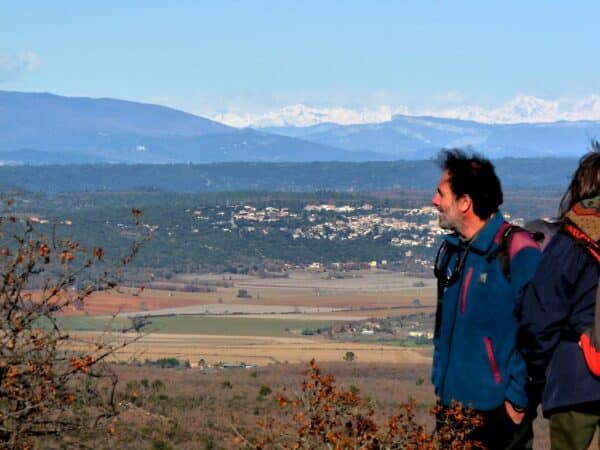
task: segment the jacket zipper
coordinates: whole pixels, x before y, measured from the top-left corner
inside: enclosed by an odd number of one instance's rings
[[[444,394],[445,382],[449,365],[451,358],[452,348],[452,344],[454,333],[454,329],[456,321],[458,314],[459,306],[460,305],[456,304],[454,310],[453,318],[450,330],[448,346],[448,353],[443,373],[441,374],[440,391],[440,396],[443,400]],[[460,257],[457,254],[456,257]],[[462,281],[464,284],[464,278]],[[442,294],[443,297],[443,291]]]
[[[491,338],[487,337],[483,338],[486,349],[487,355],[492,371],[494,379],[496,384],[500,384],[502,380],[501,376],[494,353]]]

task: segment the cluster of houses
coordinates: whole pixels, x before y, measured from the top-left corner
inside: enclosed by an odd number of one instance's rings
[[[43,224],[48,224],[50,220],[37,216],[31,216],[27,217],[27,220],[32,223]],[[70,220],[63,220],[59,222],[59,224],[64,225],[70,226],[74,223]]]
[[[399,233],[403,236],[400,241],[394,239],[389,243],[400,246],[423,246],[431,247],[435,240],[435,236],[442,233],[433,217],[428,221],[424,223],[415,222],[396,217],[386,217],[375,213],[357,216],[349,216],[333,221],[326,221],[312,225],[305,230],[298,228],[294,230],[293,239],[305,238],[310,239],[330,239],[351,240],[361,238],[370,238],[374,240],[383,238],[384,234],[392,232]]]
[[[383,238],[386,233],[398,233],[389,241],[391,245],[410,248],[418,246],[433,247],[437,235],[442,234],[442,230],[437,225],[437,211],[429,206],[411,209],[397,208],[389,208],[375,213],[373,205],[366,203],[359,206],[327,204],[307,204],[299,211],[292,211],[288,208],[269,207],[257,208],[250,205],[225,206],[215,214],[224,219],[213,222],[214,227],[220,227],[223,232],[238,230],[249,233],[260,232],[267,234],[273,231],[272,225],[286,219],[285,226],[277,227],[278,231],[289,233],[293,239],[349,240],[367,238],[375,240]],[[185,210],[199,220],[210,220],[209,216],[201,209]],[[296,226],[290,226],[290,219],[297,222]],[[199,228],[193,228],[192,232],[197,233]],[[259,224],[267,225],[267,229]],[[231,212],[225,211],[231,208]]]
[[[211,228],[222,232],[257,233],[265,236],[274,233],[282,233],[292,239],[341,241],[364,240],[378,240],[387,245],[398,247],[414,266],[429,269],[431,265],[430,254],[436,246],[440,236],[446,232],[438,226],[438,212],[434,207],[402,208],[376,207],[368,203],[353,205],[345,203],[338,205],[332,203],[312,204],[296,207],[278,207],[274,206],[258,207],[247,204],[231,204],[227,203],[219,206],[185,209],[193,218],[191,233],[198,233],[202,230],[201,222],[205,221]],[[381,261],[372,261],[370,267],[383,267],[386,263]],[[320,270],[320,265],[315,262],[309,269]],[[164,231],[170,234],[174,230],[173,226]],[[418,249],[432,249],[424,252]]]
[[[397,339],[410,338],[418,338],[428,340],[433,339],[433,314],[411,314],[398,317],[374,318],[358,322],[352,322],[336,324],[327,333],[330,337],[345,338],[364,338],[368,339],[372,336],[376,339],[386,336]]]

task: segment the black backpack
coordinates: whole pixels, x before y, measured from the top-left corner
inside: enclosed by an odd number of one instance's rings
[[[543,251],[552,238],[560,228],[560,224],[554,221],[552,222],[541,219],[536,219],[525,224],[524,227],[512,224],[508,224],[499,230],[499,243],[497,249],[489,254],[487,258],[490,261],[497,257],[504,276],[510,281],[511,277],[510,270],[510,250],[513,239],[517,232],[528,233],[539,247]]]

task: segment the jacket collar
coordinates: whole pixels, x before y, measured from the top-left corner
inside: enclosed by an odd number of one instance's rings
[[[479,232],[470,246],[471,250],[474,250],[478,253],[485,254],[489,252],[495,244],[495,238],[505,221],[503,215],[499,212],[497,212],[488,220]],[[448,235],[446,235],[444,239],[449,243],[455,246],[463,246],[465,245],[464,241],[460,239],[459,234],[455,232]]]

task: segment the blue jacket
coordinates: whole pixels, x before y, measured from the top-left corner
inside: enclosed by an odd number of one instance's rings
[[[545,384],[542,401],[544,415],[548,415],[553,409],[573,406],[585,402],[600,401],[600,378],[593,376],[588,369],[577,341],[581,333],[592,325],[594,319],[595,297],[599,274],[598,264],[580,247],[576,245],[570,236],[559,232],[554,237],[545,250],[537,272],[525,292],[522,301],[520,314],[522,325],[519,335],[519,347],[527,362],[529,371],[534,383]]]
[[[438,307],[432,376],[432,381],[442,404],[449,405],[453,399],[481,411],[491,410],[501,405],[506,399],[517,406],[525,408],[529,403],[525,389],[527,376],[525,362],[515,348],[516,333],[518,328],[515,312],[523,288],[533,275],[540,258],[540,249],[527,233],[517,232],[510,242],[510,281],[504,274],[497,255],[498,246],[502,239],[502,230],[506,223],[500,213],[496,213],[485,225],[470,246],[458,280],[441,290],[438,296]],[[463,254],[468,244],[460,240],[456,234],[445,236],[450,253],[447,271],[451,272]]]

